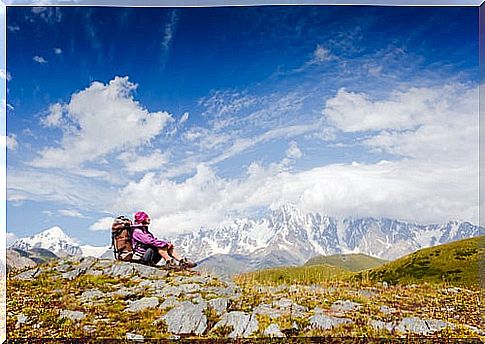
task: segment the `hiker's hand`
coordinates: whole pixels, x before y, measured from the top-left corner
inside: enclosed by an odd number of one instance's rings
[[[167,247],[166,245],[167,250],[169,250],[173,248],[174,246],[171,242],[167,242]]]

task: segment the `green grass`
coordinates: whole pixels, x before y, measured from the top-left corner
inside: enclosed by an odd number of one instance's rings
[[[424,282],[437,283],[447,283],[452,285],[468,287],[478,287],[479,283],[479,257],[482,256],[484,251],[483,246],[485,238],[484,236],[461,240],[429,248],[419,250],[411,254],[379,267],[360,272],[354,275],[353,279],[360,280],[381,281],[385,281],[392,284],[407,284]]]
[[[350,277],[351,273],[348,271],[334,266],[326,265],[313,265],[311,266],[289,267],[282,267],[262,270],[242,274],[235,277],[235,281],[252,281],[264,284],[305,284],[305,285],[321,283],[325,281],[344,279]]]
[[[320,265],[324,264],[333,266],[355,272],[377,267],[383,265],[388,261],[363,254],[337,254],[335,255],[325,256],[321,255],[312,258],[305,263],[306,266],[316,265]]]

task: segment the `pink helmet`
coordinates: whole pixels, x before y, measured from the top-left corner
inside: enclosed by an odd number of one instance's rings
[[[139,211],[134,214],[134,222],[138,224],[143,223],[148,219],[150,218],[148,214],[142,211]]]

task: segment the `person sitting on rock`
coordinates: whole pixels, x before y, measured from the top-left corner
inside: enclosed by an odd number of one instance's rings
[[[139,211],[134,214],[134,223],[132,237],[132,243],[134,251],[133,260],[142,262],[148,265],[155,265],[163,258],[166,262],[165,266],[172,269],[181,268],[194,268],[197,264],[186,258],[181,256],[176,252],[172,243],[158,239],[148,230],[151,220],[147,213]]]

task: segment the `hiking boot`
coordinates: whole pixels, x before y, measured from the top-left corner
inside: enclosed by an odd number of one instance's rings
[[[184,257],[180,260],[179,264],[181,268],[190,269],[196,267],[197,265],[196,263]]]
[[[175,259],[172,259],[168,261],[167,260],[164,266],[165,269],[172,269],[172,270],[176,269],[180,269],[181,267],[176,263]]]

